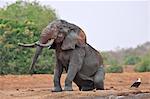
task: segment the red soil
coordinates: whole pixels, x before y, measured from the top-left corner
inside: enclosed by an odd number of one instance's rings
[[[79,91],[76,85],[74,83],[73,86],[74,91],[68,92],[63,92],[55,93],[51,92],[51,91],[53,87],[53,75],[44,74],[38,75],[32,75],[34,76],[26,75],[12,75],[0,76],[0,99],[50,99],[61,98],[66,99],[75,98],[73,99],[84,97],[92,97],[109,96],[113,95],[118,96],[125,96],[134,95],[140,93],[148,93],[147,99],[150,97],[150,72],[140,73],[136,73],[132,72],[130,73],[124,72],[126,73],[108,73],[106,74],[105,83],[105,90],[97,91],[89,91],[85,92]],[[130,87],[134,80],[135,80],[140,77],[142,79],[142,83],[139,88],[130,88]],[[64,82],[66,75],[64,74],[61,79],[61,82],[63,88],[64,86]]]

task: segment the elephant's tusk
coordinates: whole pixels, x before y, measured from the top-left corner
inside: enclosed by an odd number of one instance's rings
[[[37,42],[34,44],[42,47],[49,47],[53,44],[54,40],[55,39],[51,39],[48,43],[44,44],[40,43],[41,42]]]
[[[36,43],[39,41],[36,42],[31,44],[28,44],[18,43],[19,46],[26,47],[36,47]]]

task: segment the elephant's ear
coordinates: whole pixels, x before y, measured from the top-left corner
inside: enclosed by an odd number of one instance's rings
[[[76,46],[80,47],[84,47],[86,44],[86,37],[84,32],[80,30],[78,31],[80,32],[76,32],[72,30],[69,34],[68,32],[68,34],[65,38],[63,42],[61,47],[63,51],[64,50],[75,49]]]

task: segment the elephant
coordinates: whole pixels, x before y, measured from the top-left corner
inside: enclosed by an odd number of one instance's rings
[[[36,42],[32,44],[25,44],[21,43],[18,45],[25,47],[36,47],[36,51],[34,56],[30,67],[30,71],[32,71],[37,60],[44,47],[48,47],[49,49],[53,49],[55,50],[56,58],[56,65],[54,69],[54,76],[53,80],[54,84],[54,89],[51,91],[54,92],[69,91],[73,91],[72,84],[73,81],[78,87],[80,91],[100,90],[104,90],[104,86],[105,72],[104,68],[103,59],[100,53],[90,45],[88,44],[86,40],[86,36],[83,30],[79,27],[74,24],[73,24],[61,19],[56,19],[47,25],[42,31],[39,41]],[[66,76],[64,89],[63,91],[60,83],[60,79],[63,72],[63,70],[65,70],[67,74]]]

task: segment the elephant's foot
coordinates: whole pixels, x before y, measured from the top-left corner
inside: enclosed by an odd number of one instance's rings
[[[62,90],[62,88],[58,87],[53,87],[55,88],[51,91],[54,92],[61,92]]]
[[[96,88],[96,90],[104,90],[104,88]]]
[[[104,81],[100,81],[99,83],[95,83],[95,86],[96,90],[104,90]]]
[[[65,86],[64,91],[73,91],[72,87]]]
[[[83,85],[81,87],[81,91],[92,91],[94,88],[94,82],[89,80],[85,80],[83,83]]]
[[[95,88],[91,87],[83,87],[82,86],[81,91],[91,91]]]

